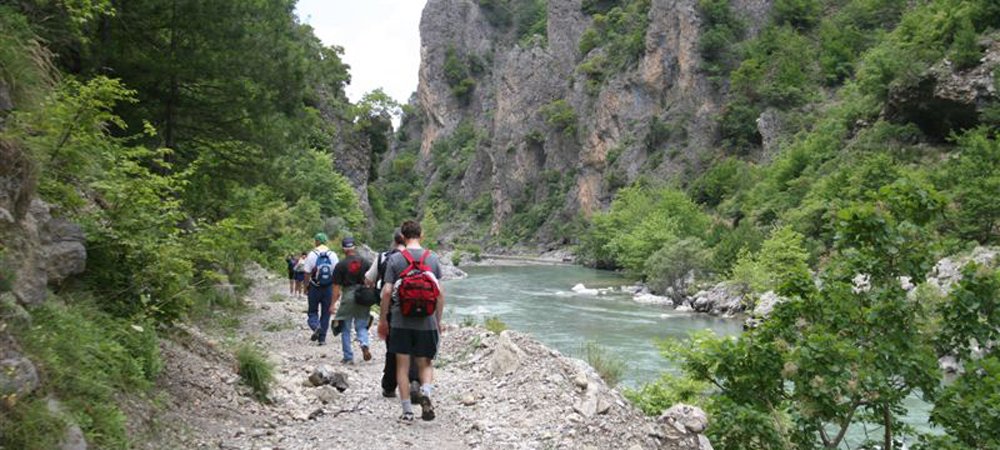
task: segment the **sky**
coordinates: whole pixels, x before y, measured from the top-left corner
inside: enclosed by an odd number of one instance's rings
[[[316,35],[327,45],[338,45],[344,48],[344,60],[350,66],[351,82],[346,91],[351,101],[357,101],[365,93],[381,87],[392,97],[401,103],[406,103],[412,93],[416,90],[420,55],[419,25],[421,12],[426,0],[299,0],[296,10],[301,21],[312,26]]]

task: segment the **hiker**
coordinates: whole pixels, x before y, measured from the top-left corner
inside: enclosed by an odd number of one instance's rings
[[[295,268],[298,261],[294,254],[290,254],[286,256],[285,261],[287,265],[288,278],[289,284],[289,295],[295,295],[296,291]]]
[[[346,257],[335,265],[333,275],[333,302],[330,306],[330,313],[341,329],[343,357],[341,362],[347,364],[354,364],[352,345],[352,329],[356,331],[357,337],[361,347],[364,361],[368,361],[372,358],[369,348],[369,335],[368,330],[370,305],[364,306],[356,302],[356,293],[364,284],[364,275],[372,264],[357,254],[354,239],[346,236],[342,241],[342,248]]]
[[[421,247],[422,229],[417,221],[405,221],[401,227],[405,248],[390,257],[387,264],[382,292],[380,319],[378,330],[379,336],[388,340],[388,351],[396,354],[396,377],[403,413],[399,419],[408,425],[414,421],[408,378],[411,355],[417,365],[420,381],[420,397],[418,401],[422,410],[421,419],[433,421],[435,414],[431,399],[433,388],[433,369],[432,362],[438,350],[440,323],[445,304],[443,293],[438,282],[441,272],[438,257],[432,252]],[[388,322],[390,309],[392,314],[392,323]]]
[[[394,233],[392,247],[387,251],[379,254],[376,261],[365,274],[366,284],[375,288],[380,292],[384,284],[384,280],[388,259],[393,255],[398,253],[405,248],[405,242],[401,231],[398,227]],[[396,376],[396,355],[388,350],[389,337],[385,338],[387,348],[381,383],[383,397],[391,398],[396,396],[397,381]],[[419,382],[416,366],[412,361],[412,357],[407,379],[411,382],[415,381]],[[391,323],[393,313],[389,310],[386,321]],[[414,393],[411,388],[411,400]],[[389,333],[391,337],[391,327]]]
[[[338,256],[325,245],[328,240],[327,235],[321,232],[314,236],[315,247],[306,257],[304,263],[305,281],[308,286],[308,325],[312,331],[311,341],[316,341],[320,346],[325,345],[326,336],[330,322],[330,311],[333,295],[333,270],[338,260]]]
[[[305,279],[306,275],[305,263],[307,258],[307,253],[303,251],[297,260],[295,267],[295,277],[296,287],[295,294],[300,295],[306,295],[307,291],[307,287]]]

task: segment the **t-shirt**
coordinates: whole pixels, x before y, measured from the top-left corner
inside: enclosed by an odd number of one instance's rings
[[[397,249],[393,249],[379,254],[375,264],[372,264],[368,271],[365,274],[365,279],[375,285],[380,291],[383,285],[382,280],[380,280],[379,267],[382,262],[385,261],[394,254],[400,251]]]
[[[392,316],[390,326],[396,328],[418,330],[437,330],[437,321],[434,314],[424,317],[405,317],[401,314],[398,299],[396,295],[395,284],[401,274],[408,268],[409,264],[401,252],[391,256],[387,264],[384,283],[394,286],[391,307]],[[437,279],[441,279],[441,271],[438,256],[432,252],[424,262]],[[414,260],[419,261],[425,250],[421,248],[407,248]]]
[[[336,265],[338,262],[338,257],[335,252],[332,251],[324,245],[320,245],[307,254],[304,265],[304,272],[308,273],[312,273],[316,265],[317,259],[320,253],[327,252],[332,264]]]
[[[333,273],[333,280],[334,284],[341,286],[341,297],[335,319],[340,320],[348,318],[365,318],[369,316],[370,307],[360,306],[355,301],[355,296],[358,288],[364,284],[364,275],[371,265],[367,260],[357,255],[350,255],[336,264]]]

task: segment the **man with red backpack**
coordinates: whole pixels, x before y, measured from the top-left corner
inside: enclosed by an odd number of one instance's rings
[[[317,233],[314,238],[316,247],[306,256],[304,267],[306,274],[305,283],[308,287],[308,325],[312,331],[311,341],[318,341],[319,346],[325,345],[328,328],[330,324],[330,308],[333,296],[333,270],[338,261],[337,255],[325,245],[328,240],[326,233]]]
[[[396,376],[403,413],[400,419],[403,423],[413,423],[414,417],[410,396],[408,375],[411,355],[417,365],[420,381],[420,394],[419,402],[422,410],[421,419],[433,420],[435,415],[431,399],[433,387],[433,360],[438,350],[440,324],[445,304],[439,281],[441,274],[439,260],[436,254],[421,247],[422,228],[417,221],[405,221],[401,227],[405,248],[390,257],[387,263],[383,288],[378,333],[384,339],[388,338],[388,351],[396,355]],[[391,310],[391,324],[388,318]]]

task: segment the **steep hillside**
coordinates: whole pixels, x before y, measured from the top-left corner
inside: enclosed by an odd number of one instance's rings
[[[430,187],[419,204],[434,207],[441,221],[486,226],[475,231],[476,237],[499,236],[504,243],[530,242],[566,243],[571,224],[607,207],[613,193],[644,175],[670,179],[697,172],[716,154],[717,120],[722,101],[718,87],[703,70],[699,48],[703,23],[697,0],[600,2],[572,0],[522,1],[430,0],[421,20],[422,62],[414,112],[406,124],[405,139],[396,149],[395,160],[414,154],[416,169]],[[736,1],[732,9],[751,23],[762,23],[770,2]]]

